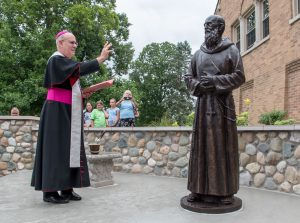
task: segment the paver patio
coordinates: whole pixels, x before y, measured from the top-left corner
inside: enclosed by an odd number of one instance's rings
[[[188,179],[163,177],[136,174],[114,173],[115,185],[99,188],[85,188],[75,190],[83,197],[82,201],[59,205],[48,204],[42,201],[42,193],[35,191],[29,186],[31,175],[31,171],[19,171],[19,172],[0,178],[0,223],[45,223],[51,222],[59,223],[63,222],[80,223],[98,223],[166,223],[222,223],[295,223],[300,221],[300,196],[243,187],[239,191],[238,195],[243,201],[243,209],[233,213],[217,215],[213,215],[194,213],[181,208],[180,205],[180,198],[188,193],[186,186]]]

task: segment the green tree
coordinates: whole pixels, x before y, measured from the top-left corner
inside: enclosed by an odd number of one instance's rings
[[[97,82],[103,79],[103,76],[109,78],[114,75],[122,75],[127,73],[129,64],[133,56],[133,50],[132,45],[128,40],[129,33],[128,28],[130,25],[125,14],[119,14],[115,11],[116,5],[114,0],[42,0],[38,1],[34,0],[0,0],[0,71],[1,75],[0,82],[0,114],[8,114],[9,109],[13,106],[19,107],[22,114],[32,115],[39,114],[45,95],[45,89],[42,88],[42,83],[44,71],[48,58],[56,49],[54,38],[55,34],[60,30],[65,29],[71,30],[75,35],[79,43],[76,54],[76,59],[79,61],[87,60],[95,58],[100,52],[106,40],[111,41],[114,45],[114,52],[111,57],[111,61],[101,66],[100,72],[87,78],[83,82],[83,86]]]
[[[167,117],[172,122],[176,122],[180,125],[184,124],[186,116],[192,111],[192,100],[183,81],[183,76],[186,72],[187,64],[191,54],[191,49],[187,41],[176,44],[176,45],[168,42],[158,43],[153,43],[146,46],[142,51],[137,59],[133,62],[132,71],[129,78],[135,82],[140,95],[140,108],[141,114],[139,122],[143,125],[148,125],[154,122],[160,122],[162,117]]]

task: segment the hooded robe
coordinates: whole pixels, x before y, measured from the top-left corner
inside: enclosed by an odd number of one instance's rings
[[[79,85],[78,82],[79,77],[99,70],[99,65],[97,59],[87,62],[78,63],[66,57],[59,53],[54,53],[48,61],[45,73],[44,87],[48,89],[48,97],[50,88],[65,92],[70,90],[72,101],[66,104],[60,94],[58,98],[51,100],[47,97],[45,101],[41,112],[35,162],[32,177],[31,186],[34,186],[36,190],[51,191],[66,190],[66,189],[90,186],[88,169],[83,140],[82,107],[80,109],[78,120],[72,120],[72,107],[76,107],[73,104],[73,93],[75,84]],[[71,134],[75,132],[72,137],[79,142],[78,161],[78,167],[74,168],[70,168]],[[80,89],[79,90],[80,101],[82,99]],[[73,125],[73,123],[80,123],[80,125]]]
[[[187,87],[192,95],[197,97],[195,117],[193,127],[188,175],[188,188],[191,192],[203,195],[224,196],[229,196],[237,193],[239,186],[239,162],[236,119],[235,108],[232,94],[232,90],[242,85],[245,81],[243,66],[239,51],[235,45],[227,39],[223,39],[214,50],[208,50],[204,43],[199,50],[192,56],[189,72],[186,76]],[[204,88],[199,78],[204,75],[210,75],[212,78],[212,85]]]

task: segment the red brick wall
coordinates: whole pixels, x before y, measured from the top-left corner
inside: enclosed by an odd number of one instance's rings
[[[287,89],[290,82],[285,79],[290,78],[292,74],[286,75],[286,66],[292,62],[300,58],[300,20],[290,25],[289,21],[292,17],[292,0],[269,0],[269,22],[270,32],[269,39],[265,42],[247,54],[242,56],[247,81],[253,80],[253,98],[251,106],[250,123],[254,124],[258,122],[258,118],[262,113],[271,111],[273,109],[278,109],[282,110],[286,109],[290,112],[289,116],[296,118],[299,123],[300,119],[295,110],[296,104],[300,104],[300,100],[299,96],[291,93]],[[224,35],[232,39],[232,26],[238,19],[240,15],[244,15],[256,2],[253,0],[220,0],[220,11],[217,10],[217,14],[223,16],[226,22],[226,27]],[[237,112],[241,111],[240,105],[242,105],[241,100],[245,99],[246,93],[242,94],[234,91],[234,95],[236,102]],[[299,76],[299,72],[292,75]]]
[[[288,65],[286,70],[287,76],[286,81],[287,79],[286,88],[286,98],[287,98],[286,102],[285,107],[288,112],[290,118],[293,118],[297,120],[300,120],[300,59],[293,62]]]
[[[240,113],[247,111],[251,113],[249,115],[253,114],[253,81],[247,81],[240,89],[240,98],[239,103],[240,103],[239,107],[240,109]],[[246,99],[250,99],[250,101],[251,101],[249,105],[246,104],[244,100]],[[251,118],[250,116],[249,118]]]

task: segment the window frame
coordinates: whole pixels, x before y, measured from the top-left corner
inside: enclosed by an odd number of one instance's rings
[[[241,27],[239,19],[238,21],[234,23],[233,27],[232,31],[233,29],[232,37],[233,41],[241,53]]]
[[[269,34],[270,30],[269,32],[269,0],[263,0],[262,3],[262,39],[266,38]],[[268,3],[268,9],[267,16],[265,16],[265,4],[263,4],[267,1]]]
[[[246,50],[247,50],[253,47],[256,41],[256,34],[257,30],[256,23],[256,18],[255,7],[253,7],[250,11],[245,17],[246,24],[245,25],[246,30],[245,34],[246,46]],[[251,26],[250,22],[249,24],[249,19],[253,14],[254,18],[254,19],[252,27]],[[251,41],[249,45],[249,39],[253,41],[252,43]]]
[[[300,0],[291,0],[292,2],[292,17],[289,21],[290,26],[291,25],[297,21],[300,20]]]
[[[269,3],[271,2],[268,0],[255,0],[255,1],[248,9],[248,10],[239,17],[238,21],[235,21],[231,27],[232,29],[232,38],[234,43],[239,43],[240,47],[240,51],[242,56],[248,53],[265,42],[270,39],[270,24],[269,20],[270,14]],[[238,23],[240,27],[240,42],[237,41],[236,32],[237,34],[236,28],[238,27]],[[252,14],[254,17],[250,28],[248,28],[249,24],[249,18]],[[266,5],[268,6],[267,11],[266,10]]]

